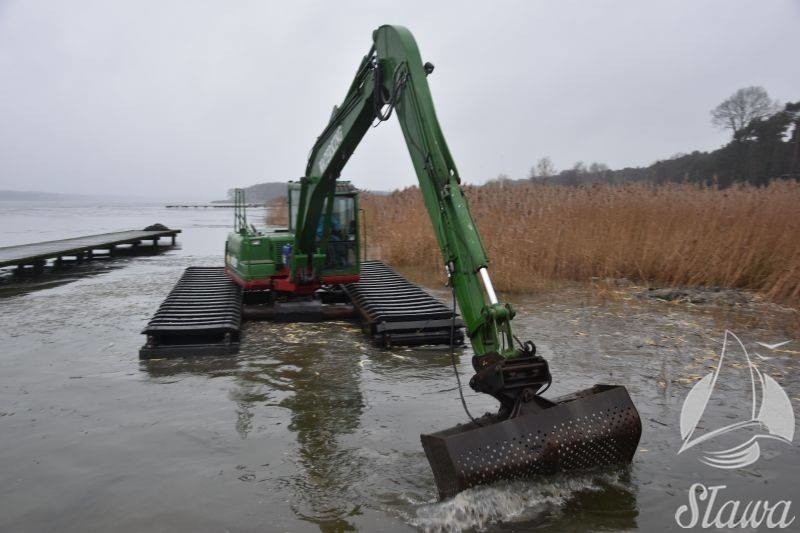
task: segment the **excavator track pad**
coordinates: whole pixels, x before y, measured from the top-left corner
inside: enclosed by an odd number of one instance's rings
[[[626,389],[620,386],[598,384],[590,388],[550,401],[538,397],[538,401],[526,402],[513,418],[503,419],[496,415],[487,415],[473,422],[427,435],[421,435],[422,444],[432,469],[440,498],[451,497],[465,489],[502,480],[533,478],[560,472],[587,470],[597,467],[631,463],[641,435],[641,423],[639,415]]]

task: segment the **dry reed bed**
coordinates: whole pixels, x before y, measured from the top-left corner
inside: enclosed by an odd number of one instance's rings
[[[268,225],[280,227],[288,227],[288,206],[286,197],[278,197],[267,201],[266,204],[267,214],[266,221]]]
[[[488,252],[493,279],[498,290],[521,291],[534,289],[555,280],[589,280],[593,277],[626,278],[665,286],[714,286],[760,290],[775,301],[800,304],[800,182],[777,181],[764,188],[745,186],[721,190],[685,184],[566,187],[529,183],[494,182],[480,187],[466,186],[471,209]],[[367,215],[369,254],[397,266],[440,272],[443,265],[419,191],[415,186],[386,196],[362,194],[362,205]]]

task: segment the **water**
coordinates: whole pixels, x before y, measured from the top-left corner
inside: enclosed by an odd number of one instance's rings
[[[241,355],[236,358],[139,362],[137,352],[143,341],[140,331],[181,273],[188,265],[218,265],[233,212],[224,209],[176,210],[153,206],[26,206],[0,204],[1,246],[146,226],[156,222],[183,229],[177,248],[155,255],[98,261],[46,280],[2,280],[0,288],[0,531],[323,531],[572,530],[678,530],[673,517],[692,483],[727,484],[727,499],[792,499],[800,469],[798,446],[764,442],[762,460],[736,472],[704,467],[693,454],[675,455],[681,443],[678,420],[682,403],[690,387],[715,364],[724,328],[735,330],[749,344],[799,338],[797,314],[764,304],[733,308],[676,305],[637,298],[631,288],[608,293],[579,285],[512,299],[519,312],[515,323],[520,337],[533,339],[552,365],[554,396],[602,382],[626,384],[643,420],[643,437],[632,467],[471,489],[446,502],[437,502],[433,480],[418,437],[464,420],[447,351],[410,349],[380,350],[369,344],[354,323],[294,324],[248,323]],[[782,384],[798,414],[800,345],[795,340],[758,366]],[[721,391],[720,410],[733,410],[742,388],[733,383]],[[474,414],[492,410],[494,401],[467,391],[467,401]],[[470,375],[470,349],[458,351],[460,373]],[[264,215],[251,209],[251,220]]]

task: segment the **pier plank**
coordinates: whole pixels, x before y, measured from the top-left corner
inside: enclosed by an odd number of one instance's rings
[[[136,230],[123,231],[27,244],[4,247],[0,247],[0,267],[19,265],[33,264],[48,259],[56,259],[60,256],[69,256],[78,253],[88,252],[94,249],[110,249],[115,246],[125,244],[133,244],[143,241],[149,241],[166,237],[173,237],[182,231],[178,229],[152,231]]]

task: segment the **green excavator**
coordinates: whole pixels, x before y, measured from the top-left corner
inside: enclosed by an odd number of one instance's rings
[[[359,65],[353,81],[342,103],[334,108],[327,125],[313,145],[303,178],[289,185],[289,229],[275,232],[257,231],[238,215],[236,227],[226,242],[226,273],[245,289],[267,291],[274,299],[313,298],[322,288],[359,282],[359,225],[356,193],[348,183],[336,182],[347,162],[370,127],[397,115],[442,256],[442,260],[473,351],[471,388],[499,400],[498,411],[443,431],[420,436],[442,498],[469,487],[494,481],[629,463],[632,459],[642,431],[639,416],[624,386],[600,385],[551,401],[542,395],[552,382],[548,362],[537,353],[533,341],[519,342],[511,326],[515,313],[511,305],[499,301],[489,275],[489,261],[461,187],[461,179],[438,123],[426,77],[432,74],[435,66],[422,60],[413,36],[404,26],[384,25],[373,32],[373,44]]]

